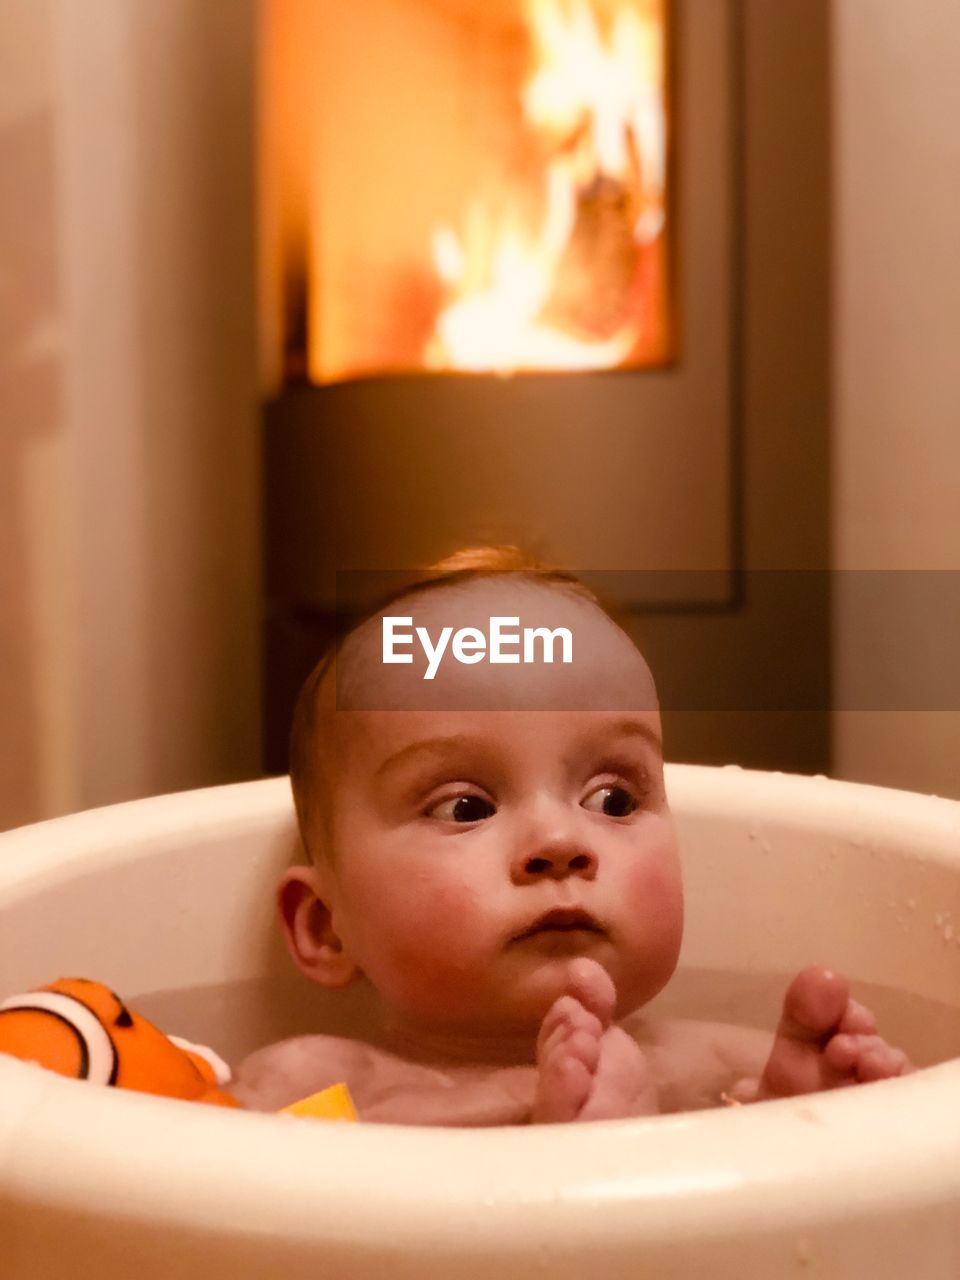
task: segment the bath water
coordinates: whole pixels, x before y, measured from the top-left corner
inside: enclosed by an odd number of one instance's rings
[[[369,1038],[377,1023],[377,1002],[371,990],[363,985],[332,992],[313,986],[293,971],[247,981],[141,994],[124,992],[132,1005],[169,1033],[209,1044],[233,1064],[255,1048],[289,1036],[314,1032]],[[775,1027],[790,974],[749,974],[687,968],[678,970],[666,989],[644,1011],[651,1017],[697,1018],[771,1030]],[[917,1066],[928,1066],[960,1055],[960,1009],[879,984],[852,981],[853,996],[872,1009],[886,1038],[906,1050]]]

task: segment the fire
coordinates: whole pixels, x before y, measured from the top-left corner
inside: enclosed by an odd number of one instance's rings
[[[521,96],[526,146],[540,159],[537,174],[516,185],[500,207],[478,200],[468,211],[461,231],[439,226],[433,233],[433,261],[450,298],[439,314],[424,356],[429,368],[471,371],[574,370],[608,368],[654,356],[663,346],[662,272],[666,182],[664,0],[606,0],[606,22],[597,13],[601,0],[527,0],[527,19],[535,63]]]

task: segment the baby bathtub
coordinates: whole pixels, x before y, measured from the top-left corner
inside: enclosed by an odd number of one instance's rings
[[[404,1280],[408,1277],[511,1280],[526,1276],[738,1280],[791,1277],[954,1280],[960,1272],[960,1062],[930,1066],[907,1078],[814,1097],[648,1120],[478,1131],[321,1124],[177,1103],[65,1080],[9,1059],[0,1061],[0,1272],[6,1280],[230,1277],[234,1280]],[[310,1006],[323,997],[290,975],[273,927],[270,885],[298,848],[286,780],[270,780],[135,802],[41,824],[0,836],[0,995],[71,974],[100,978],[172,1032],[203,1038],[229,1053],[295,1027],[299,1018],[363,1019],[364,1003]],[[960,1049],[960,803],[818,779],[674,765],[667,776],[683,848],[688,909],[683,972],[726,975],[728,1012],[759,975],[785,974],[822,959],[867,985],[923,1060]]]

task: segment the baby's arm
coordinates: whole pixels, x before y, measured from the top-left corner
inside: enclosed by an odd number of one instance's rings
[[[491,1074],[480,1079],[452,1081],[447,1085],[398,1083],[393,1085],[385,1084],[377,1091],[369,1092],[358,1108],[361,1119],[373,1122],[414,1124],[436,1126],[486,1127],[530,1123],[535,1093],[536,1072],[533,1066],[495,1069]]]
[[[273,1112],[335,1083],[346,1082],[361,1120],[373,1122],[475,1127],[529,1123],[536,1089],[536,1072],[533,1066],[476,1071],[461,1077],[406,1061],[366,1043],[315,1034],[284,1041],[258,1050],[239,1065],[231,1090],[244,1107]]]

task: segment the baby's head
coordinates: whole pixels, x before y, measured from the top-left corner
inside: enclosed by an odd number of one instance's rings
[[[521,1036],[532,1032],[564,986],[570,960],[586,954],[605,966],[617,986],[620,1014],[644,1004],[665,984],[675,967],[682,930],[682,896],[675,836],[664,792],[660,722],[653,679],[635,644],[571,575],[544,571],[491,550],[448,561],[426,585],[412,588],[351,631],[308,680],[297,704],[291,747],[291,778],[309,866],[290,868],[279,887],[280,915],[290,950],[302,972],[325,986],[344,985],[362,972],[379,992],[393,1020],[415,1032],[468,1036]]]

